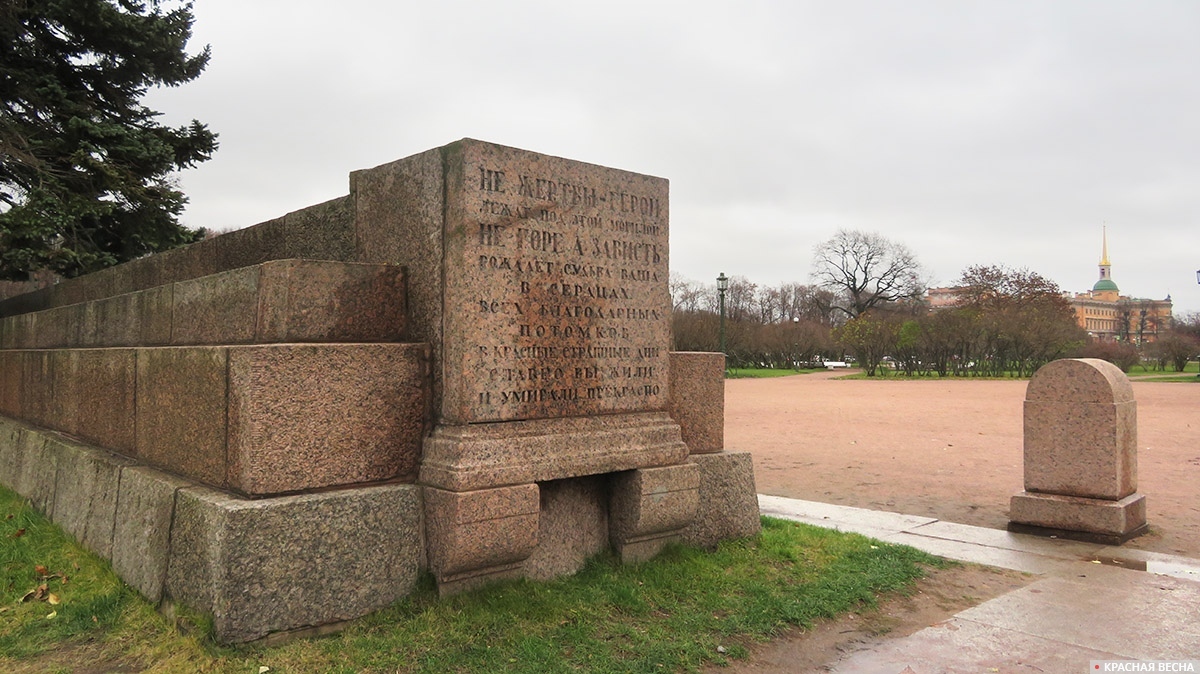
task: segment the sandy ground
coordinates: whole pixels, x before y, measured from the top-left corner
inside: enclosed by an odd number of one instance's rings
[[[771,379],[746,379],[726,381],[725,448],[752,452],[758,492],[933,517],[954,522],[998,528],[1006,526],[1009,497],[1022,490],[1022,411],[1026,381],[945,381],[839,380],[843,373],[819,373]],[[946,619],[957,612],[1032,581],[1030,576],[972,565],[931,572],[909,595],[888,597],[875,609],[849,614],[804,631],[795,629],[766,644],[751,645],[749,659],[705,668],[706,673],[789,674],[826,671],[827,664]],[[1125,546],[1200,558],[1200,384],[1133,382],[1138,409],[1139,491],[1146,495],[1151,532]]]
[[[959,523],[998,528],[1006,526],[1009,498],[1022,490],[1022,408],[1027,381],[970,381],[844,380],[841,374],[821,373],[769,379],[739,379],[726,382],[725,443],[727,449],[753,454],[758,492],[762,493],[932,517]],[[1138,408],[1138,490],[1146,495],[1150,533],[1125,544],[1130,547],[1200,558],[1200,384],[1133,382]]]

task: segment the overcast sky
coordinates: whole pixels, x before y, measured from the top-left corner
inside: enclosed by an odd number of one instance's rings
[[[248,226],[348,192],[348,174],[467,137],[668,178],[671,183],[672,270],[708,283],[721,271],[763,284],[809,280],[813,248],[841,227],[874,231],[911,247],[936,285],[949,284],[971,264],[1002,264],[1040,271],[1066,290],[1087,291],[1097,279],[1102,226],[1107,224],[1112,273],[1123,294],[1159,299],[1171,293],[1177,314],[1200,309],[1200,1],[799,1],[473,2],[366,0],[196,0],[193,51],[210,44],[213,60],[198,81],[149,97],[170,124],[197,118],[221,135],[214,159],[180,176],[191,203],[183,219],[189,226],[228,229]]]

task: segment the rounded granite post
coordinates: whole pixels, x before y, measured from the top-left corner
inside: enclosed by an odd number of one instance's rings
[[[1100,359],[1064,359],[1051,362],[1036,372],[1028,385],[1024,409],[1024,492],[1011,498],[1009,530],[1112,544],[1122,543],[1147,531],[1145,497],[1137,491],[1136,405],[1130,380],[1115,365]]]

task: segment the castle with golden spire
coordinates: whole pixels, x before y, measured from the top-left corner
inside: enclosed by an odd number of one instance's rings
[[[1106,226],[1102,231],[1102,251],[1099,266],[1099,278],[1090,291],[1066,297],[1074,310],[1077,323],[1094,339],[1101,341],[1122,341],[1131,342],[1138,345],[1155,341],[1159,331],[1167,329],[1170,325],[1172,314],[1172,302],[1169,295],[1163,300],[1154,300],[1122,296],[1118,287],[1111,275],[1111,266],[1107,246]]]

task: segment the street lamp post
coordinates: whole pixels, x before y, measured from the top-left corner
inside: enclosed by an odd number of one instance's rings
[[[720,350],[722,354],[726,354],[725,325],[725,294],[728,288],[729,280],[722,271],[717,279],[717,286],[719,297],[719,310],[720,314],[719,335]]]

